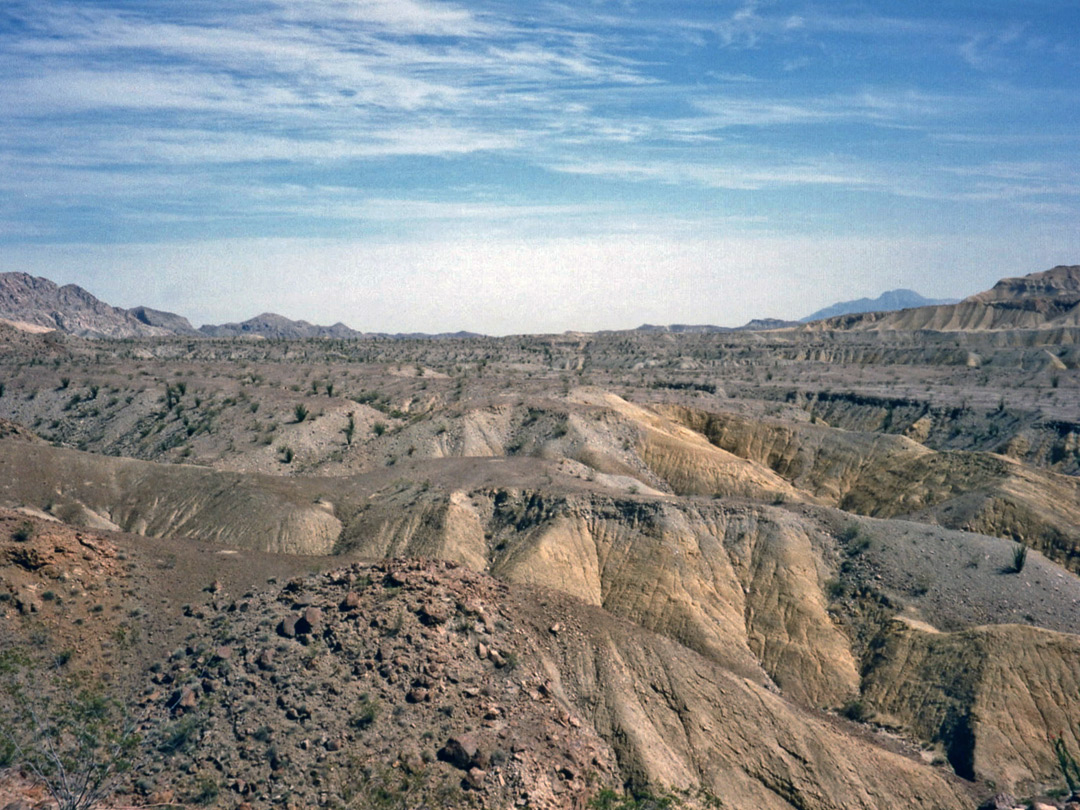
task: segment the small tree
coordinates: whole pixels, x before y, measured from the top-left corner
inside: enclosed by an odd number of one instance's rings
[[[130,769],[139,744],[136,725],[120,701],[110,696],[100,684],[88,684],[85,677],[61,675],[57,664],[52,678],[42,678],[27,658],[9,652],[0,658],[0,669],[7,680],[0,709],[0,739],[7,740],[5,758],[29,771],[44,787],[56,802],[60,810],[88,810],[113,794],[120,776]]]

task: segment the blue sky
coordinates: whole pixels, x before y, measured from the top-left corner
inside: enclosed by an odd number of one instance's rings
[[[262,311],[380,331],[473,329],[494,334],[631,327],[643,322],[739,324],[754,316],[799,317],[831,302],[905,286],[932,296],[962,296],[988,287],[998,278],[1080,261],[1080,90],[1080,9],[1073,0],[954,2],[533,2],[410,0],[81,0],[5,0],[0,14],[0,267],[80,284],[111,303],[171,309],[199,323],[244,319]]]

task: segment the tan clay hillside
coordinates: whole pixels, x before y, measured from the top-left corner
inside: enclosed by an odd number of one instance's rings
[[[584,808],[622,795],[637,810],[658,796],[684,807],[805,809],[923,807],[972,810],[994,792],[1063,807],[1068,762],[1080,758],[1080,359],[1075,326],[1045,327],[1074,294],[1076,268],[1054,268],[957,305],[777,332],[623,332],[504,338],[247,340],[198,338],[110,341],[0,328],[0,510],[0,664],[42,697],[74,675],[139,710],[147,743],[115,806],[181,804],[231,808],[504,807]],[[0,770],[0,799],[44,797],[18,770]]]
[[[1035,273],[1022,277],[1002,279],[989,290],[970,297],[967,301],[986,303],[1001,301],[1012,301],[1025,298],[1047,298],[1080,301],[1080,266],[1058,266],[1046,271]]]

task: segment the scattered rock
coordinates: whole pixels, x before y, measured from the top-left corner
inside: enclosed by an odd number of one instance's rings
[[[314,607],[307,607],[301,616],[296,622],[295,629],[297,635],[313,635],[320,632],[323,624],[323,614],[320,608]]]
[[[194,690],[190,688],[183,688],[185,689],[175,691],[170,697],[168,704],[174,713],[182,712],[183,711],[193,709],[198,705],[198,698]]]
[[[468,770],[465,780],[467,786],[475,790],[481,790],[488,773],[485,770],[478,767],[473,767]]]
[[[1006,793],[998,793],[988,799],[979,806],[979,810],[1012,810],[1017,804],[1016,798],[1010,794]]]
[[[471,734],[466,733],[450,737],[443,748],[438,753],[438,758],[461,770],[467,770],[475,764],[479,751],[479,745],[475,737]]]
[[[419,619],[426,625],[431,626],[443,624],[448,621],[450,613],[448,607],[441,603],[433,601],[429,601],[422,606],[419,612]]]
[[[281,620],[278,626],[277,631],[280,635],[286,638],[295,638],[297,634],[297,617],[293,616],[287,616]]]

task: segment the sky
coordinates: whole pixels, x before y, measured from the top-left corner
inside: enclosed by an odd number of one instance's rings
[[[783,0],[578,0],[571,2],[476,0],[5,0],[0,6],[0,271],[20,271],[82,286],[115,306],[145,305],[184,314],[196,324],[243,320],[265,311],[369,331],[472,331],[501,334],[632,328],[643,323],[707,323],[734,326],[756,317],[798,318],[833,302],[905,287],[932,297],[962,297],[990,287],[997,279],[1080,262],[1080,6],[1073,0],[911,0],[903,3]]]

